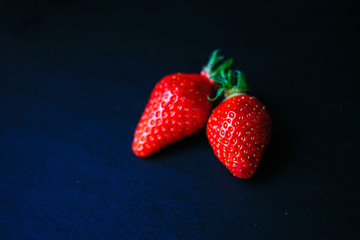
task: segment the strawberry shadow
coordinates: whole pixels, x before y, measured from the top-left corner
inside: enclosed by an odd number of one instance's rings
[[[167,161],[170,159],[179,158],[179,156],[183,156],[184,157],[188,156],[192,154],[194,150],[194,147],[199,150],[200,149],[207,146],[208,142],[207,138],[206,137],[206,132],[205,128],[204,128],[194,134],[183,139],[177,142],[165,147],[158,152],[154,154],[147,157],[148,160],[153,161],[163,161],[161,160]]]
[[[292,146],[291,136],[290,132],[284,125],[280,123],[280,121],[272,115],[272,122],[273,120],[272,129],[272,134],[270,144],[265,152],[259,167],[253,176],[249,180],[254,183],[266,181],[267,180],[278,173],[284,168],[288,161]]]
[[[288,162],[292,146],[291,133],[285,125],[281,123],[280,118],[282,116],[275,113],[274,109],[269,111],[272,113],[272,134],[270,144],[265,152],[258,169],[252,177],[247,181],[254,183],[254,184],[266,181],[277,174],[282,171]],[[207,156],[208,153],[205,153],[205,149],[211,148],[206,135],[206,129],[204,128],[196,133],[180,141],[166,147],[165,147],[158,152],[145,158],[151,162],[155,162],[178,161],[179,159],[183,160],[194,154],[194,149],[200,154]],[[227,174],[226,170],[223,174]]]

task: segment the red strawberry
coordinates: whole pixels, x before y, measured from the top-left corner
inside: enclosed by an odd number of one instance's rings
[[[229,68],[232,63],[232,59],[226,61],[213,71],[213,66],[224,58],[221,56],[217,56],[218,50],[215,50],[211,56],[208,64],[200,74],[191,74],[179,73],[166,76],[158,82],[152,92],[149,100],[135,131],[134,138],[132,145],[133,152],[138,156],[145,157],[158,151],[164,147],[188,136],[193,134],[205,126],[212,107],[212,102],[208,100],[208,96],[213,96],[213,93],[216,89],[216,83],[210,77],[220,72],[220,70]]]
[[[245,94],[246,88],[246,83],[245,78],[240,71],[230,72],[229,70],[227,78],[214,78],[222,86],[218,91],[217,97],[224,91],[225,98],[213,111],[207,123],[207,136],[215,154],[218,158],[230,171],[235,176],[241,178],[250,178],[254,173],[258,167],[259,163],[270,140],[271,130],[271,118],[265,106],[258,100],[254,97]],[[232,82],[236,76],[238,85],[234,86]]]

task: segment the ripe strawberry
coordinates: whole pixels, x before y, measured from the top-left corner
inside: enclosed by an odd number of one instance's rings
[[[213,92],[216,91],[216,83],[209,76],[214,76],[222,70],[229,68],[232,63],[232,59],[227,60],[215,70],[212,70],[214,66],[224,58],[221,56],[217,56],[218,50],[212,53],[209,61],[200,74],[191,74],[179,73],[166,76],[158,82],[152,92],[149,100],[135,131],[132,147],[133,152],[138,156],[145,157],[150,155],[158,151],[164,147],[188,136],[193,134],[205,126],[212,107],[212,102],[208,100],[208,96],[213,96]]]
[[[218,91],[217,98],[223,91],[226,98],[214,109],[207,123],[207,136],[215,154],[218,158],[230,171],[235,176],[241,178],[250,178],[256,170],[267,146],[270,140],[271,130],[271,118],[265,106],[258,100],[255,97],[244,94],[247,88],[245,78],[240,71],[229,71],[226,77],[224,73],[221,74],[223,78],[214,78],[221,86]],[[237,86],[233,85],[234,78],[237,78]]]

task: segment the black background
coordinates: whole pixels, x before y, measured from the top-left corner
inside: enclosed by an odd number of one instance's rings
[[[359,121],[359,1],[252,1],[212,2],[203,0],[181,1],[102,1],[0,0],[0,239],[358,239],[360,234]],[[216,159],[206,138],[204,130],[146,159],[137,158],[131,151],[133,133],[153,86],[165,75],[176,72],[199,72],[212,50],[222,49],[222,54],[235,60],[234,67],[243,70],[247,76],[249,91],[267,106],[273,118],[273,135],[271,143],[256,174],[249,180],[237,179]]]

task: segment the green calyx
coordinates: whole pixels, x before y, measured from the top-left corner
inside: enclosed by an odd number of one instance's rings
[[[224,58],[223,56],[218,56],[218,54],[220,50],[218,49],[211,53],[209,60],[207,64],[203,69],[203,71],[207,72],[210,76],[210,78],[214,76],[218,76],[221,71],[225,71],[230,68],[233,62],[233,59],[229,59],[225,61],[221,64],[215,69],[214,70],[215,65],[219,64]]]
[[[241,71],[237,70],[230,70],[230,69],[225,72],[223,69],[217,76],[212,76],[211,79],[217,83],[218,83],[219,87],[217,91],[216,96],[213,98],[207,98],[211,101],[215,101],[223,92],[226,98],[234,94],[238,94],[245,93],[247,90],[247,85],[245,76]]]

